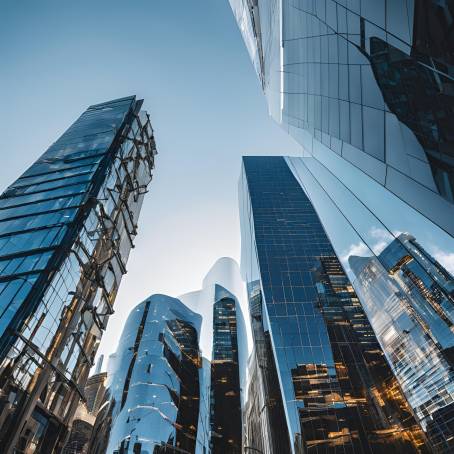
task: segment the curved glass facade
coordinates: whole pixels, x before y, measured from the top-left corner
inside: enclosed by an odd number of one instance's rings
[[[177,299],[162,295],[153,295],[135,308],[127,319],[117,350],[109,359],[106,401],[100,409],[93,430],[89,452],[95,454],[134,453],[153,453],[238,454],[242,452],[242,401],[241,384],[245,378],[246,369],[244,360],[247,356],[247,342],[240,304],[244,288],[237,263],[230,258],[222,258],[215,263],[204,280],[202,290],[183,295]]]
[[[37,452],[43,449],[61,451],[69,424],[78,404],[102,334],[108,320],[136,233],[141,204],[151,178],[156,149],[149,117],[141,108],[143,101],[128,97],[92,106],[18,179],[0,196],[0,382],[1,392],[0,415],[0,442],[3,452]]]
[[[453,43],[449,33],[453,23],[452,8],[447,2],[416,0],[325,0],[315,2],[311,0],[230,0],[232,7],[268,99],[271,114],[300,142],[308,154],[315,154],[313,140],[318,141],[383,185],[405,202],[423,213],[439,226],[453,234],[452,218],[444,210],[452,213],[454,173],[451,149],[454,112],[452,106]]]
[[[178,300],[164,295],[153,295],[134,309],[128,317],[115,354],[109,363],[107,390],[108,408],[104,413],[99,415],[95,432],[96,440],[92,442],[90,452],[97,453],[141,453],[195,452],[199,414],[201,386],[202,360],[199,349],[199,335],[201,324],[201,316],[193,312]]]

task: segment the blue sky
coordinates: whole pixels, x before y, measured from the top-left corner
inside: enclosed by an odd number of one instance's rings
[[[154,179],[142,211],[138,237],[116,303],[116,310],[101,346],[101,351],[107,353],[115,349],[123,321],[132,307],[150,294],[159,292],[176,295],[200,288],[203,277],[218,257],[227,255],[240,259],[240,243],[237,200],[237,187],[241,155],[300,155],[300,148],[269,117],[264,97],[236,25],[227,0],[95,0],[62,1],[52,0],[2,0],[0,8],[0,112],[2,165],[0,169],[0,186],[2,190],[19,176],[76,118],[88,105],[132,94],[144,98],[155,129],[159,154]]]

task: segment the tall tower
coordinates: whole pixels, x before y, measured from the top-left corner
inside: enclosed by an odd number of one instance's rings
[[[247,339],[241,307],[244,289],[237,262],[224,256],[216,262],[206,275],[201,290],[181,295],[178,299],[163,295],[152,295],[132,311],[127,320],[116,352],[109,358],[106,400],[99,411],[93,430],[89,451],[93,454],[135,453],[146,452],[155,453],[242,454],[242,391],[246,377]]]
[[[215,301],[213,305],[213,348],[211,364],[211,399],[210,403],[211,413],[211,441],[213,454],[219,453],[232,454],[241,453],[242,433],[242,423],[241,400],[238,346],[237,313],[238,300],[229,292],[217,284],[215,290]]]
[[[444,274],[454,274],[454,163],[452,150],[454,145],[454,78],[453,8],[450,2],[431,0],[329,0],[317,1],[295,0],[229,0],[268,102],[270,114],[301,146],[301,156],[287,159],[291,169],[313,204],[326,232],[366,311],[373,292],[377,308],[386,306],[396,313],[404,313],[423,334],[415,351],[432,351],[431,361],[425,365],[432,371],[439,370],[444,379],[426,372],[423,382],[401,380],[400,385],[412,403],[412,409],[424,429],[438,427],[439,435],[432,439],[435,449],[448,453],[454,449],[453,382],[445,359],[454,341],[454,331],[451,326],[454,303],[439,281],[437,267]],[[391,343],[381,344],[392,365],[399,363],[400,350],[389,351]],[[408,343],[406,329],[389,335],[396,346]],[[421,353],[405,360],[419,372],[424,359]],[[374,291],[365,276],[379,276],[381,292]],[[369,317],[375,333],[382,330],[381,319]],[[355,257],[368,258],[375,269],[360,266]],[[404,262],[389,263],[396,252]],[[422,273],[426,265],[431,272]],[[417,246],[407,239],[413,238]]]
[[[137,230],[138,219],[144,196],[152,177],[156,148],[149,116],[141,109],[143,101],[128,97],[90,106],[61,137],[18,179],[1,195],[0,202],[0,438],[3,453],[25,452],[61,450],[68,427],[80,399],[102,334],[109,317]]]
[[[248,349],[247,333],[244,321],[242,307],[244,288],[237,263],[231,258],[223,257],[216,262],[209,271],[203,281],[202,290],[179,296],[187,305],[203,314],[202,333],[202,350],[205,357],[210,358],[210,382],[209,449],[214,454],[238,454],[242,453],[243,431],[242,407],[244,403],[244,393],[246,386],[246,373]]]
[[[308,451],[328,453],[342,451],[359,453],[395,451],[410,452],[424,451],[425,437],[415,420],[372,330],[365,313],[309,199],[283,157],[244,157],[240,186],[242,242],[242,270],[247,282],[255,351],[250,361],[251,380],[246,408],[247,447],[267,453],[288,452],[302,453]]]
[[[199,348],[199,337],[202,318],[184,305],[180,300],[164,295],[157,294],[151,296],[134,308],[127,319],[115,354],[109,361],[107,391],[107,403],[98,415],[89,451],[94,454],[123,452],[124,453],[139,453],[196,452],[199,415],[200,409],[206,399],[203,395],[203,378],[204,370]]]

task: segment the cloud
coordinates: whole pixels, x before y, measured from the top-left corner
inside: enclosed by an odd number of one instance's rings
[[[433,257],[445,268],[452,274],[454,274],[454,252],[446,252],[439,249],[436,249],[434,253],[433,252]]]
[[[369,232],[370,237],[377,241],[371,245],[373,252],[377,255],[381,253],[395,238],[386,230],[382,228],[372,227]]]
[[[369,249],[365,244],[365,243],[360,242],[355,244],[350,245],[349,249],[340,257],[341,261],[345,264],[348,264],[348,260],[350,256],[354,255],[355,256],[370,256],[371,254]]]

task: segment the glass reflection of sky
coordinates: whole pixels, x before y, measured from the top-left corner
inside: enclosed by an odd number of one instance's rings
[[[390,364],[424,429],[431,430],[430,415],[449,404],[453,391],[452,380],[449,363],[449,351],[454,341],[451,318],[452,314],[452,278],[446,271],[452,271],[454,242],[450,236],[373,180],[335,156],[330,156],[343,168],[341,173],[350,172],[344,184],[315,158],[287,158],[290,168],[312,201],[342,263],[352,282]],[[430,260],[436,259],[445,269],[443,278]],[[408,238],[415,238],[418,246],[410,244]]]
[[[449,271],[454,272],[454,239],[419,213],[365,174],[327,149],[337,170],[346,177],[341,181],[317,160],[312,158],[287,158],[296,176],[311,196],[323,200],[323,203],[315,203],[318,213],[323,219],[323,224],[330,237],[334,238],[333,243],[346,269],[348,269],[348,255],[367,255],[372,252],[378,254],[402,232],[409,232],[414,238]],[[350,227],[346,226],[345,222],[349,223]]]

